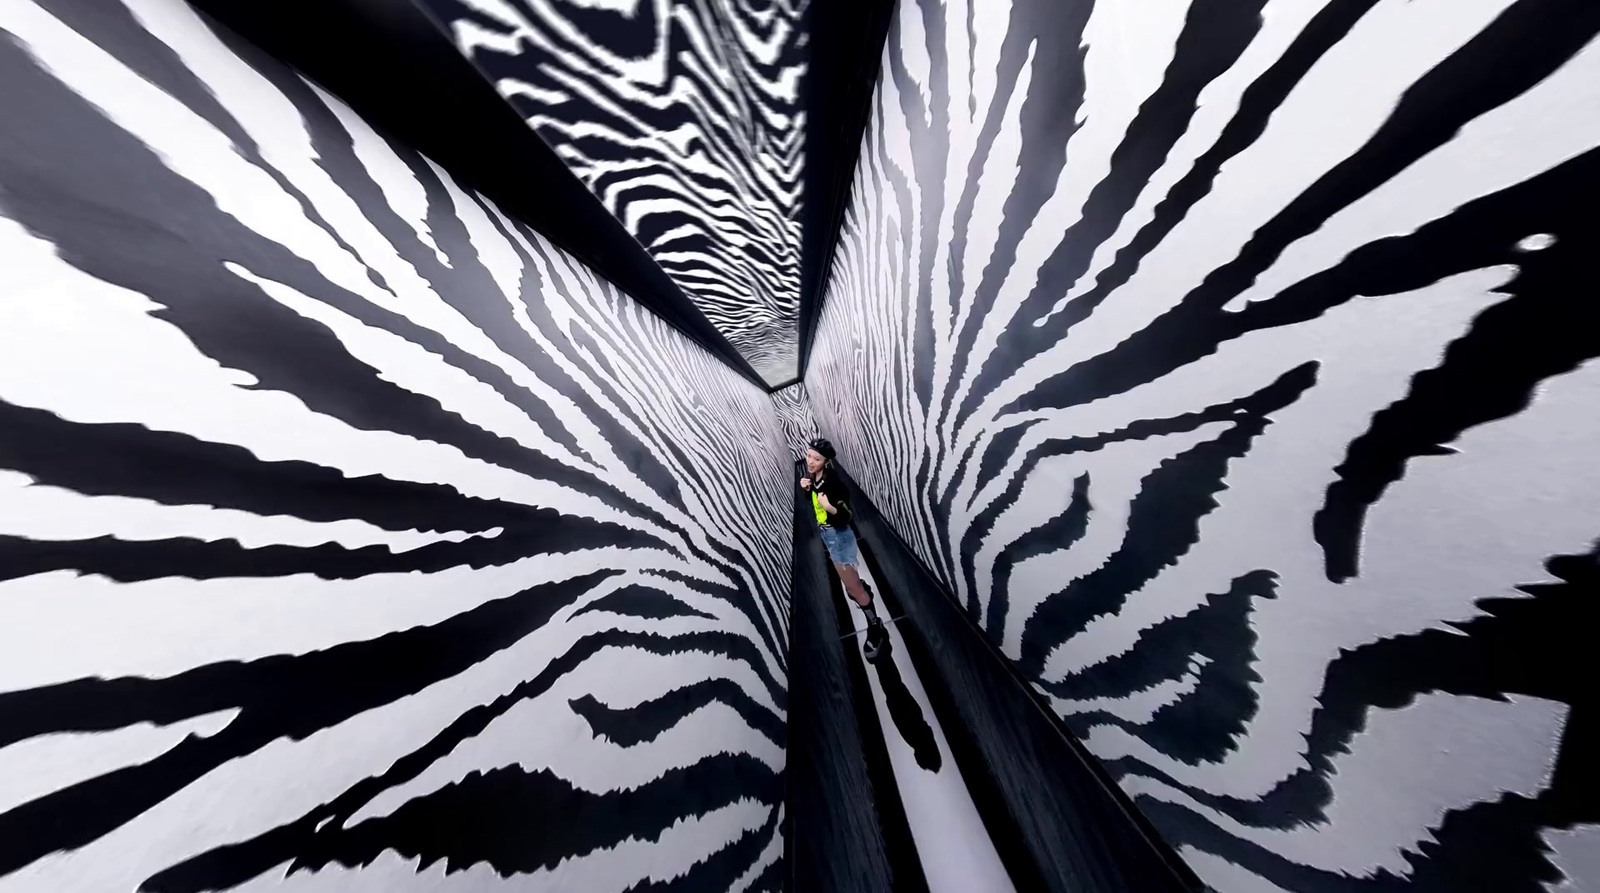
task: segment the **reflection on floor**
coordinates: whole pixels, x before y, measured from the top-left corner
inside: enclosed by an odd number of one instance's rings
[[[909,657],[894,620],[887,624],[890,640],[889,652],[867,666],[869,683],[903,806],[931,893],[1014,893],[1014,887],[978,813]],[[852,603],[848,612],[857,634],[843,641],[848,660],[863,661],[861,650],[866,620]],[[875,592],[881,589],[864,564],[858,570]],[[885,611],[881,598],[876,605],[880,612]]]

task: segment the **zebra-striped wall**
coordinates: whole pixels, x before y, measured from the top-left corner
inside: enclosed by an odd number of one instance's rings
[[[818,427],[809,405],[802,383],[797,383],[786,388],[773,392],[771,396],[781,429],[786,452],[794,458],[802,458],[807,444],[818,436]]]
[[[1221,893],[1399,891],[1533,893],[1600,886],[1600,729],[1583,605],[1600,599],[1600,302],[1600,217],[1600,6],[1581,0],[1100,0],[901,0],[806,383],[813,410],[845,467],[1197,871]]]
[[[0,4],[0,891],[422,890],[775,890],[779,888],[791,490],[779,425],[767,395],[423,158],[377,134],[337,100],[205,22],[178,0],[3,0]]]
[[[535,0],[419,0],[447,27],[459,47],[745,357],[770,386],[797,376],[800,243],[800,201],[805,121],[799,85],[805,74],[804,0],[640,0],[624,4],[575,4]]]

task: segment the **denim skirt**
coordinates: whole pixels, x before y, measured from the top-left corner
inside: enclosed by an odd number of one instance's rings
[[[836,565],[855,566],[859,559],[856,537],[850,528],[819,527],[822,540],[831,559]]]

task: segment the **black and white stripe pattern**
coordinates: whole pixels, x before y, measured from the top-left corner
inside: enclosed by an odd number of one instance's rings
[[[800,196],[804,126],[798,88],[805,71],[802,21],[806,0],[643,0],[622,4],[570,4],[533,0],[424,0],[464,52],[772,386],[796,377],[799,299]]]
[[[818,436],[818,427],[805,394],[803,384],[797,383],[786,388],[775,391],[771,395],[786,447],[795,458],[802,457],[807,444]]]
[[[1410,891],[1522,893],[1593,886],[1600,810],[1595,690],[1578,611],[1599,599],[1600,331],[1597,201],[1600,197],[1600,6],[1581,0],[1171,0],[1134,7],[1105,0],[901,0],[806,383],[818,420],[852,474],[1199,873],[1219,891]]]
[[[779,889],[791,491],[778,422],[766,395],[543,240],[280,65],[211,28],[180,0],[5,0],[0,3],[0,580],[0,891],[418,890],[774,890]]]

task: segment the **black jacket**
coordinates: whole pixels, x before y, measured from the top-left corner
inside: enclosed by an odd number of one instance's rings
[[[838,476],[825,470],[820,477],[812,476],[811,492],[825,495],[836,511],[832,514],[827,516],[828,520],[820,526],[838,528],[849,528],[853,520],[853,512],[850,506],[850,497],[848,488]]]

